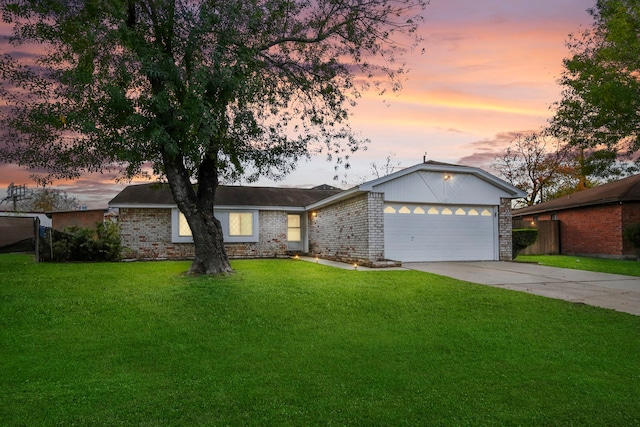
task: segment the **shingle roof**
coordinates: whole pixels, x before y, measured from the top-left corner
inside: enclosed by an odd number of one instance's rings
[[[226,206],[303,207],[344,191],[339,189],[310,189],[239,186],[218,186],[215,203],[218,206]],[[124,189],[109,202],[110,206],[176,205],[173,196],[167,184],[150,183],[152,184],[130,185]]]
[[[545,212],[554,211],[580,207],[619,202],[632,201],[640,201],[640,174],[585,190],[566,196],[528,207],[512,211],[514,216],[530,215]]]

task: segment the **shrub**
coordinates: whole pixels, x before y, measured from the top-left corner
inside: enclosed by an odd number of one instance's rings
[[[537,240],[538,236],[538,229],[513,229],[512,232],[512,242],[513,258],[515,259],[519,253],[521,251],[532,244]]]
[[[56,261],[60,262],[69,261],[113,261],[119,259],[120,251],[120,239],[118,227],[115,223],[108,222],[106,223],[98,223],[95,228],[68,227],[62,232],[52,230],[51,235],[51,241],[47,235],[41,253],[41,257],[43,261]]]
[[[623,235],[624,239],[632,243],[639,261],[640,259],[640,224],[634,224],[626,227],[623,231]]]

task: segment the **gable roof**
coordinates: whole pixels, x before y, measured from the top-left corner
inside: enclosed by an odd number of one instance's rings
[[[362,184],[359,187],[366,190],[371,190],[376,186],[381,184],[418,171],[423,171],[449,173],[465,173],[473,175],[497,187],[506,192],[514,198],[526,197],[526,193],[507,182],[479,168],[467,166],[445,163],[434,161],[426,161],[426,162],[418,164],[388,175]]]
[[[319,201],[311,205],[307,206],[307,209],[314,209],[334,203],[362,193],[375,191],[375,187],[385,183],[419,171],[423,171],[445,173],[464,173],[473,175],[483,180],[505,192],[507,196],[514,199],[518,198],[525,197],[526,193],[507,182],[479,168],[445,163],[434,161],[426,161],[390,174],[364,183],[345,191]]]
[[[605,184],[542,203],[513,211],[513,216],[527,215],[587,206],[629,201],[640,201],[640,173],[620,180]]]
[[[220,207],[224,206],[269,207],[302,207],[344,191],[339,189],[313,189],[291,188],[259,187],[243,186],[218,186],[216,193],[215,205]],[[176,205],[168,184],[150,183],[151,184],[130,185],[125,188],[109,202],[109,207],[143,207],[147,206],[160,207],[175,207]]]

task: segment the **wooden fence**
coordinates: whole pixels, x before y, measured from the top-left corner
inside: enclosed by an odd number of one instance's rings
[[[560,241],[560,220],[545,220],[530,222],[532,221],[513,220],[513,229],[530,228],[534,228],[538,229],[538,238],[536,242],[520,252],[523,255],[536,255],[559,254],[561,253]]]

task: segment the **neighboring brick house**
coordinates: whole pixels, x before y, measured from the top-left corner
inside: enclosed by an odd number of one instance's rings
[[[629,177],[563,197],[514,211],[513,218],[533,223],[544,220],[558,220],[560,225],[560,254],[583,255],[618,258],[635,258],[633,246],[623,238],[623,231],[628,225],[640,223],[640,174]]]
[[[426,162],[344,191],[326,185],[310,189],[231,186],[218,187],[214,213],[222,224],[227,252],[231,258],[250,257],[276,257],[301,253],[373,266],[389,265],[389,260],[402,262],[444,260],[511,260],[511,199],[523,197],[524,193],[507,183],[477,168],[433,162]],[[134,259],[190,258],[194,255],[189,227],[177,208],[167,185],[146,184],[127,187],[109,203],[110,207],[119,209],[119,220],[123,245]]]

